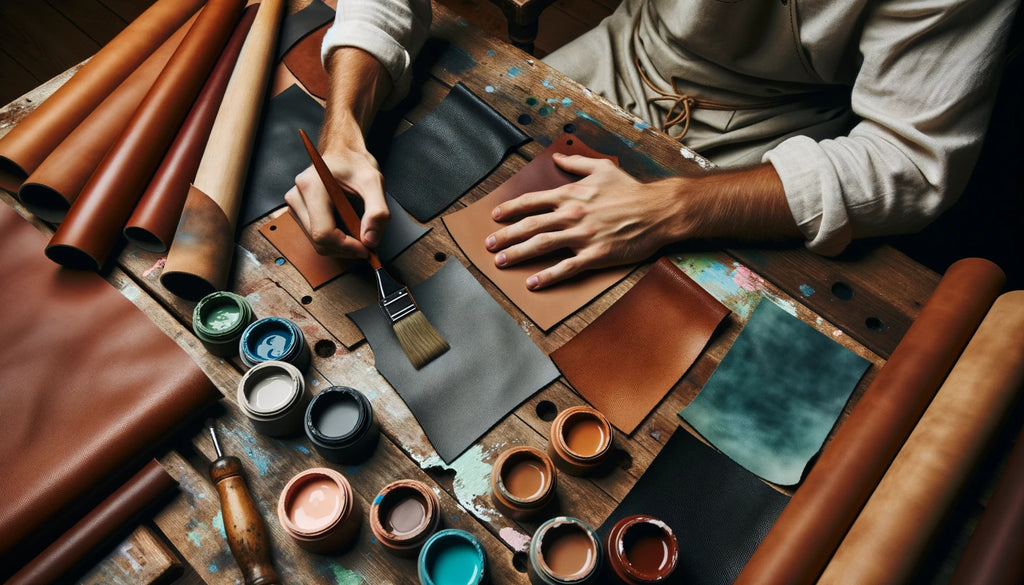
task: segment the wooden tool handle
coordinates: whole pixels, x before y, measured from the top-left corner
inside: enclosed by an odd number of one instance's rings
[[[298,129],[305,147],[314,167],[317,172],[341,218],[345,230],[352,236],[358,238],[360,233],[361,223],[360,219],[347,196],[337,182],[319,153],[303,130]],[[376,253],[371,250],[368,260],[374,269],[380,269],[382,265]]]
[[[269,535],[255,503],[247,487],[240,460],[233,456],[223,456],[212,462],[209,469],[210,477],[216,485],[220,497],[224,527],[230,549],[243,574],[246,585],[277,585],[281,582],[272,564]]]

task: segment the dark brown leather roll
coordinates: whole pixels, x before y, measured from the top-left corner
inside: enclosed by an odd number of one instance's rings
[[[25,180],[18,192],[18,197],[28,210],[46,221],[56,223],[62,221],[76,198],[108,150],[126,128],[134,113],[176,50],[194,22],[193,17],[173,35],[67,136]]]
[[[200,14],[193,26],[134,114],[126,129],[106,154],[78,197],[46,249],[46,255],[52,260],[67,267],[96,270],[103,266],[134,207],[188,112],[237,22],[245,0],[211,0]]]
[[[9,207],[0,204],[0,275],[0,334],[13,341],[0,354],[0,398],[4,420],[0,428],[0,489],[0,569],[17,567],[21,560],[31,558],[86,512],[80,506],[96,504],[112,488],[106,482],[124,480],[143,455],[150,457],[159,441],[220,394],[187,353],[111,285],[95,273],[67,270],[39,259],[47,238]]]
[[[102,502],[7,581],[5,585],[42,585],[55,582],[109,541],[110,537],[123,531],[124,527],[134,521],[142,512],[177,488],[177,483],[155,459],[148,464]]]
[[[19,175],[23,181],[74,128],[171,35],[203,5],[204,0],[159,0],[148,9],[99,51],[65,84],[0,140],[0,168]]]
[[[168,250],[185,203],[190,183],[194,177],[227,85],[244,41],[256,15],[258,3],[247,7],[202,90],[127,223],[124,234],[129,241],[144,249],[160,252]]]
[[[917,422],[1003,286],[1006,278],[999,268],[987,260],[973,258],[959,261],[950,266],[914,323],[840,428],[736,581],[737,585],[797,585],[813,583],[817,578]]]

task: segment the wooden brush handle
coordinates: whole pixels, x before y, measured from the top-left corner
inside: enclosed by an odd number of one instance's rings
[[[338,211],[345,229],[351,236],[358,238],[360,233],[361,221],[354,208],[341,187],[337,182],[319,153],[303,130],[298,129],[305,147],[316,170],[328,193],[334,206]],[[375,270],[382,267],[381,261],[375,252],[371,249],[368,261]]]
[[[233,456],[222,456],[211,463],[209,469],[210,478],[216,485],[221,503],[224,528],[229,547],[242,572],[246,585],[279,585],[280,581],[273,566],[271,556],[271,545],[268,532],[243,476],[240,460]]]

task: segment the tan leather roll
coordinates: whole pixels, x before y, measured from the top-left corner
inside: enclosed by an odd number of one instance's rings
[[[926,304],[893,353],[839,429],[736,581],[736,585],[806,585],[816,580],[964,348],[1004,284],[1005,276],[999,268],[987,260],[971,258],[959,261],[950,266]]]
[[[925,557],[932,538],[963,487],[1024,383],[1024,291],[1012,291],[998,298],[852,526],[819,580],[820,585],[846,584],[871,585],[907,583],[921,560]]]
[[[73,77],[0,140],[0,168],[16,174],[24,180],[72,130],[149,56],[203,5],[204,0],[158,0],[90,59]]]

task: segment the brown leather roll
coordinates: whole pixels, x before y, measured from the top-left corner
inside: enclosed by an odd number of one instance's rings
[[[208,76],[240,16],[245,0],[210,0],[132,117],[125,130],[106,154],[74,203],[45,251],[51,260],[68,267],[97,270],[104,265],[131,212],[157,167]]]
[[[736,581],[737,585],[797,585],[814,583],[897,453],[1003,286],[1006,278],[999,268],[987,260],[972,258],[955,262],[948,270],[902,340],[835,435]]]
[[[0,168],[16,174],[24,180],[76,126],[151,54],[203,5],[204,0],[159,0],[148,9],[99,51],[66,83],[45,101],[29,116],[0,140]]]
[[[975,529],[950,581],[950,585],[1018,585],[1024,582],[1024,561],[1021,557],[1021,546],[1024,541],[1024,431],[1019,436],[979,523]]]
[[[62,221],[70,207],[108,150],[126,128],[134,113],[184,38],[194,21],[194,16],[165,42],[109,96],[73,130],[25,180],[18,192],[18,197],[27,209],[44,220],[55,223]]]
[[[191,182],[195,175],[224,93],[245,39],[255,17],[258,4],[249,6],[244,13],[178,133],[128,221],[124,233],[128,240],[145,249],[160,252],[166,251],[174,235]]]
[[[55,582],[78,564],[105,544],[113,536],[134,520],[147,508],[177,488],[177,481],[166,472],[159,462],[152,460],[148,464],[102,502],[7,581],[5,585],[42,585]]]
[[[908,583],[918,565],[926,556],[930,542],[967,481],[1002,420],[1024,385],[1024,291],[1012,291],[997,299],[845,537],[819,580],[820,585],[840,584],[875,585]]]

